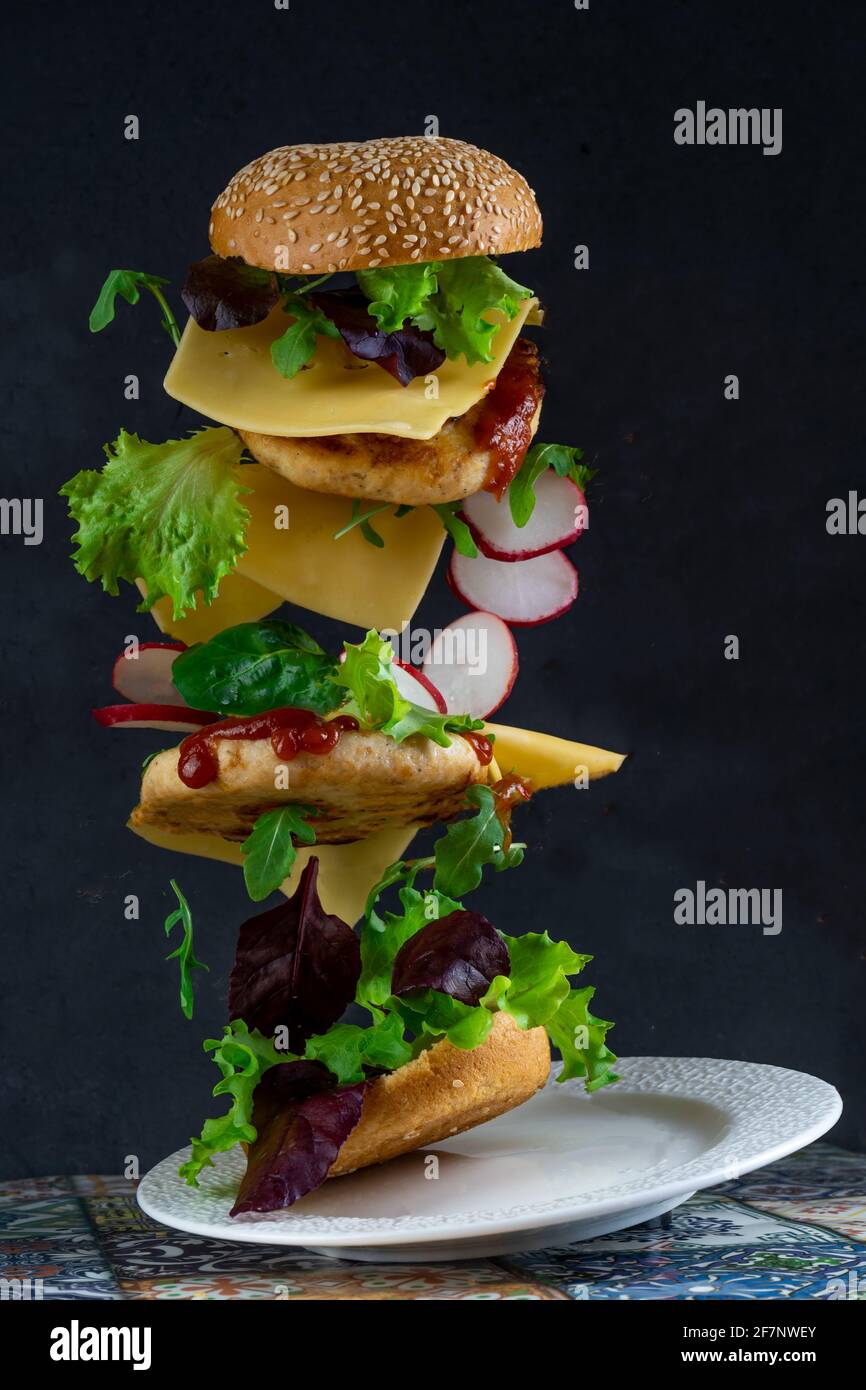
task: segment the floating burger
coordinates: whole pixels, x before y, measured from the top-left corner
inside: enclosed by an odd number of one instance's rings
[[[191,317],[181,334],[165,294],[165,279],[129,270],[111,272],[90,317],[95,331],[113,320],[118,295],[135,304],[144,289],[156,296],[177,349],[164,382],[168,394],[219,424],[158,445],[121,430],[101,471],[82,471],[63,489],[79,528],[78,569],[113,593],[120,579],[136,582],[162,629],[186,641],[202,640],[235,623],[259,620],[285,600],[363,627],[402,628],[422,597],[448,531],[456,543],[448,580],[470,607],[495,612],[510,623],[537,623],[562,613],[577,597],[577,573],[562,552],[584,527],[587,470],[579,448],[534,443],[544,392],[537,349],[523,331],[541,320],[539,302],[512,257],[541,244],[542,221],[535,197],[522,175],[494,155],[457,140],[409,135],[350,144],[281,146],[241,169],[215,201],[208,226],[212,253],[189,267],[181,295]]]
[[[521,864],[525,846],[512,839],[511,815],[533,794],[527,769],[549,786],[580,763],[596,777],[617,770],[619,755],[444,712],[434,687],[394,663],[390,644],[374,631],[332,657],[299,628],[273,621],[241,626],[174,654],[161,673],[187,706],[187,738],[147,760],[131,827],[169,848],[188,849],[190,837],[239,846],[250,897],[259,902],[281,886],[287,899],[241,926],[229,991],[229,1019],[222,1037],[204,1042],[222,1074],[213,1095],[231,1097],[228,1112],[206,1121],[180,1171],[193,1186],[218,1154],[243,1143],[249,1161],[231,1212],[235,1217],[284,1209],[329,1179],[393,1158],[484,1122],[525,1101],[548,1079],[551,1041],[562,1054],[561,1078],[582,1077],[590,1091],[616,1080],[605,1037],[611,1025],[589,1011],[594,988],[572,984],[589,960],[543,930],[508,936],[463,900],[480,886],[485,870],[508,871]],[[406,843],[418,827],[448,823],[428,856],[387,861],[377,882],[367,878],[362,910],[343,917],[327,909],[320,895],[320,856],[395,833]],[[181,999],[192,1006],[192,924],[188,906],[177,889],[185,929],[181,959]],[[345,874],[331,861],[332,882],[347,901]],[[151,695],[160,676],[150,661]]]

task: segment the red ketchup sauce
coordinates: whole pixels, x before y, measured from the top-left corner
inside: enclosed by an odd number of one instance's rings
[[[275,755],[283,762],[289,762],[302,752],[325,754],[335,748],[343,732],[359,729],[358,721],[351,716],[343,715],[326,721],[309,711],[292,707],[285,707],[257,715],[232,718],[208,725],[185,738],[179,749],[178,776],[185,785],[193,789],[201,788],[216,779],[220,767],[214,744],[214,739],[243,739],[254,740],[269,738]]]
[[[502,849],[507,852],[512,843],[511,816],[516,805],[527,802],[531,799],[532,791],[531,783],[514,773],[509,773],[502,777],[492,788],[496,815],[502,826],[504,832]]]
[[[544,387],[539,376],[537,352],[534,345],[523,339],[519,339],[506,361],[483,405],[475,426],[476,445],[490,452],[490,464],[482,489],[492,493],[500,500],[518,470],[532,439],[532,421],[544,394]]]
[[[493,760],[493,746],[490,740],[477,731],[466,731],[460,735],[470,744],[480,764],[485,767]]]

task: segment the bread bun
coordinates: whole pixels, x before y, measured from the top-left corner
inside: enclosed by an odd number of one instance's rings
[[[496,1013],[487,1041],[472,1051],[460,1050],[446,1040],[440,1041],[396,1071],[377,1078],[366,1093],[359,1123],[345,1142],[328,1176],[336,1177],[440,1141],[485,1122],[525,1102],[546,1082],[550,1068],[550,1047],[544,1027],[522,1031],[508,1014]]]
[[[213,251],[223,257],[239,256],[250,265],[291,274],[306,275],[520,251],[540,245],[543,225],[534,194],[524,178],[501,159],[460,140],[414,135],[348,143],[280,147],[256,159],[235,175],[213,205],[209,234]]]

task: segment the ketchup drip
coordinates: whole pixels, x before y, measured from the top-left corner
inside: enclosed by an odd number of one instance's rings
[[[492,741],[476,731],[467,731],[460,734],[472,747],[480,764],[485,767],[492,761],[493,753]]]
[[[508,773],[490,788],[493,794],[496,816],[503,828],[503,851],[507,852],[512,843],[511,816],[515,806],[529,801],[532,794],[531,784],[525,779],[513,773]]]
[[[478,448],[490,451],[490,464],[482,489],[492,493],[500,500],[516,473],[526,453],[532,438],[532,422],[544,394],[544,387],[539,377],[537,350],[527,340],[519,339],[509,355],[491,391],[485,400],[475,426],[475,437]]]
[[[327,721],[309,711],[292,707],[287,707],[252,716],[232,718],[208,725],[184,739],[179,749],[178,776],[187,787],[199,789],[217,778],[219,766],[213,741],[218,738],[258,740],[269,737],[275,755],[283,762],[291,761],[300,753],[326,754],[336,746],[343,732],[359,729],[358,721],[351,716],[342,715]]]

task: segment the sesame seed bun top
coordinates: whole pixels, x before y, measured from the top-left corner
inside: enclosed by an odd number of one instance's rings
[[[283,146],[258,158],[237,173],[214,203],[209,231],[212,250],[223,257],[239,256],[251,266],[304,275],[521,251],[540,245],[543,224],[533,191],[522,176],[496,156],[459,140],[428,136],[405,136],[354,143]]]

